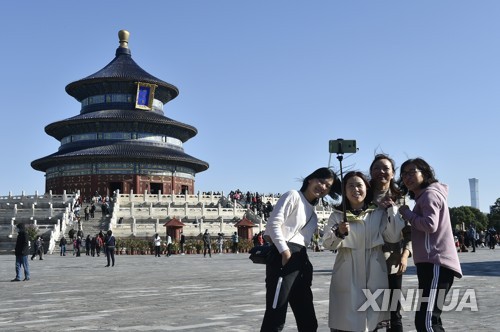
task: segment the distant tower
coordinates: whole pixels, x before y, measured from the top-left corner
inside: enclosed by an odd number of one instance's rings
[[[476,178],[470,178],[469,181],[470,186],[471,202],[471,207],[479,209],[479,192],[478,179]]]

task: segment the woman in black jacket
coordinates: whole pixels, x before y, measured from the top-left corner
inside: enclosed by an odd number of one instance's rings
[[[10,280],[14,282],[21,281],[21,266],[23,267],[25,276],[24,281],[30,280],[30,273],[28,260],[29,250],[29,242],[28,235],[25,229],[25,224],[21,223],[17,225],[18,233],[15,250],[16,262],[16,276],[14,280]]]

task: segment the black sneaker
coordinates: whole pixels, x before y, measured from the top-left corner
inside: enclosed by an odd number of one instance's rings
[[[11,282],[18,282],[22,280],[16,278],[14,279],[12,279]]]
[[[22,281],[29,281],[30,279],[31,278],[26,278]]]

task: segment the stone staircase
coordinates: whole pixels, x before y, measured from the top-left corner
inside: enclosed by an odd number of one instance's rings
[[[104,234],[109,229],[109,225],[111,216],[111,213],[105,216],[102,216],[101,213],[96,211],[94,218],[91,218],[87,221],[85,221],[83,215],[80,222],[85,239],[89,235],[92,237],[99,233],[101,230]],[[77,223],[73,225],[66,227],[66,231],[64,232],[64,236],[69,240],[69,232],[72,228],[76,232],[78,229]],[[112,204],[111,207],[112,210]]]
[[[87,221],[85,221],[83,217],[81,220],[82,226],[82,230],[84,235],[82,241],[82,252],[84,255],[85,249],[85,240],[87,236],[93,237],[101,231],[105,234],[109,228],[110,217],[111,215],[106,216],[102,216],[99,210],[99,213],[95,213],[95,216]],[[75,231],[75,235],[78,228],[76,224],[75,225],[67,227],[65,232],[60,237],[57,241],[57,245],[53,253],[58,254],[60,249],[59,244],[60,238],[64,235],[67,241],[66,249],[68,254],[71,255],[74,250],[73,244],[69,236],[69,231],[73,228]]]

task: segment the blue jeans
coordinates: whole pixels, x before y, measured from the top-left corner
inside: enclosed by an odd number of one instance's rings
[[[23,267],[24,271],[25,279],[30,279],[30,273],[29,269],[28,256],[20,256],[16,255],[16,279],[21,280],[21,266]]]
[[[66,245],[61,245],[60,250],[60,255],[63,256],[61,255],[66,255]]]
[[[115,264],[115,259],[114,255],[115,247],[107,247],[106,253],[107,259],[107,266],[110,266],[110,261],[113,267]]]

